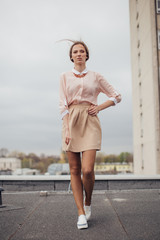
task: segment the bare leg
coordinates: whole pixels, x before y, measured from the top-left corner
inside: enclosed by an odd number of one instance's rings
[[[83,180],[83,184],[85,191],[85,196],[86,196],[85,200],[85,204],[86,206],[90,206],[91,205],[91,201],[92,195],[94,184],[95,179],[94,170],[94,166],[96,154],[96,150],[87,150],[82,153],[82,164]]]
[[[83,187],[81,177],[81,164],[80,153],[69,152],[68,150],[67,154],[69,161],[70,170],[71,176],[71,184],[74,197],[77,207],[78,211],[78,215],[85,214],[84,212],[83,203]]]

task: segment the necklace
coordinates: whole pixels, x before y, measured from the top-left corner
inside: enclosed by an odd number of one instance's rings
[[[74,73],[75,76],[79,78],[85,77],[84,76],[88,73],[84,73],[80,75],[81,74],[76,74]]]

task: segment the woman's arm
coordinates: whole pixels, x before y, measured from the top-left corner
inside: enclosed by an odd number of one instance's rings
[[[66,85],[64,75],[63,73],[60,78],[60,87],[59,91],[60,95],[60,103],[59,103],[61,115],[64,125],[65,129],[65,143],[68,145],[70,141],[71,137],[70,139],[69,126],[69,113],[67,101],[66,92]]]
[[[111,106],[114,106],[115,104],[113,101],[109,100],[107,100],[107,101],[99,105],[91,105],[89,108],[88,112],[89,114],[94,116],[98,114],[98,112],[107,108]]]
[[[65,128],[65,143],[68,145],[71,139],[69,129],[69,114],[67,114],[63,117],[63,121]]]
[[[112,85],[110,85],[102,75],[98,74],[97,73],[97,78],[99,86],[99,93],[102,92],[108,96],[109,98],[108,100],[103,103],[99,105],[91,105],[89,108],[88,112],[89,114],[94,116],[98,114],[98,112],[111,106],[113,106],[120,102],[121,100],[121,95],[114,89]]]
[[[66,84],[64,76],[64,74],[62,74],[60,78],[59,94],[60,98],[59,104],[61,116],[62,118],[63,119],[65,115],[69,113],[68,109],[66,89]]]

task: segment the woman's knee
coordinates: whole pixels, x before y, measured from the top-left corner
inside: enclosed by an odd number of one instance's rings
[[[92,169],[83,169],[82,173],[83,171],[83,175],[85,178],[89,178],[93,177],[94,173],[94,170]]]
[[[70,172],[71,175],[77,175],[81,174],[81,164],[80,155],[79,153],[67,152],[68,160],[69,160]]]
[[[70,173],[71,175],[75,175],[76,176],[81,175],[81,168],[79,167],[70,167]]]

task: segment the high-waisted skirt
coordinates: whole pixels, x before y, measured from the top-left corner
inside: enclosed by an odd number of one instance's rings
[[[85,103],[87,104],[73,104],[69,106],[69,127],[70,135],[71,139],[68,145],[65,142],[65,127],[63,122],[62,131],[62,148],[64,151],[81,152],[88,150],[93,150],[91,149],[100,150],[101,148],[101,129],[100,122],[98,116],[92,116],[88,114],[88,109],[90,105],[90,104]]]

